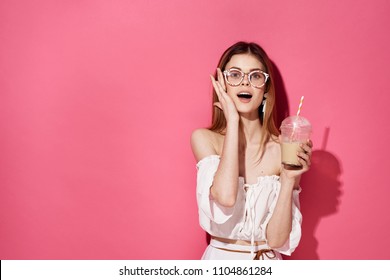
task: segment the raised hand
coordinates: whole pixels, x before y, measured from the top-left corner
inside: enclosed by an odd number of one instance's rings
[[[302,151],[297,153],[298,159],[298,160],[302,166],[302,168],[298,169],[290,169],[283,166],[282,165],[281,176],[286,177],[286,179],[294,179],[299,181],[299,179],[302,174],[310,169],[311,161],[312,150],[313,144],[311,140],[309,140],[305,143],[301,144]],[[281,138],[278,139],[281,140]]]
[[[226,87],[224,79],[222,72],[219,68],[217,68],[217,72],[218,80],[214,80],[216,79],[211,75],[210,75],[213,86],[218,97],[219,102],[215,102],[214,105],[221,109],[224,113],[227,122],[234,121],[238,121],[239,117],[236,107],[233,101],[226,91]]]

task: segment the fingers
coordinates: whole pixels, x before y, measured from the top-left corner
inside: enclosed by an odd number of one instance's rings
[[[224,113],[225,117],[228,122],[231,121],[236,121],[239,119],[239,115],[236,107],[233,100],[226,91],[226,87],[224,81],[223,75],[220,69],[217,69],[217,72],[218,80],[215,80],[214,76],[210,75],[210,76],[213,86],[218,98],[218,102],[214,103],[214,107],[215,106],[221,109]]]
[[[226,87],[224,77],[222,72],[220,68],[217,68],[217,81],[212,74],[211,76],[210,74],[211,79],[213,83],[214,88],[217,92],[218,89],[221,90],[226,93]],[[221,93],[220,91],[219,93]]]
[[[307,140],[306,146],[307,144],[309,148],[310,147],[311,150],[313,148],[313,144],[311,140],[309,140],[311,139]]]
[[[304,168],[304,170],[306,166],[308,169],[311,165],[311,159],[310,155],[307,154],[303,152],[300,152],[296,155],[298,155],[298,160]]]
[[[313,144],[311,140],[308,140],[307,143],[299,145],[302,149],[302,151],[297,153],[300,162],[305,168],[305,165],[308,169],[311,165],[311,161],[312,149]]]
[[[309,140],[305,143],[302,143],[300,146],[305,154],[307,154],[311,156],[312,152],[312,150],[313,144],[311,140]]]
[[[217,71],[218,81],[222,87],[223,91],[227,92],[226,91],[226,87],[224,77],[222,72],[220,68],[217,68]]]
[[[224,99],[222,95],[223,95],[223,91],[222,87],[219,83],[219,82],[215,80],[215,79],[211,74],[210,76],[212,83],[213,86],[216,93],[218,97],[219,103],[224,102]],[[222,89],[222,93],[221,91]]]
[[[222,110],[223,110],[222,107],[221,103],[219,102],[215,102],[213,105],[218,108]]]
[[[213,87],[216,92],[219,98],[220,93],[219,95],[219,90],[217,86],[217,82],[212,74],[211,76],[210,74],[210,77]]]
[[[219,94],[220,96],[220,89],[222,88],[217,80],[216,81],[213,75],[210,75],[211,80],[214,88],[218,96]]]
[[[224,88],[219,81],[216,81],[214,77],[211,74],[210,76],[211,80],[216,93],[218,97],[219,103],[220,106],[216,106],[222,109],[226,106],[227,101],[228,102],[229,102],[229,98]],[[218,74],[222,75],[220,70],[219,71],[220,73]],[[216,105],[215,103],[214,105]]]

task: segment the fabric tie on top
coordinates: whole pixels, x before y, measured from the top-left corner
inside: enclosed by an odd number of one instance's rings
[[[250,235],[251,245],[251,257],[253,258],[255,255],[254,245],[255,233],[255,221],[256,215],[255,206],[258,195],[256,197],[255,188],[253,185],[248,184],[244,184],[244,190],[246,191],[244,218],[243,217],[244,222],[241,229],[240,228],[241,233],[243,231]]]

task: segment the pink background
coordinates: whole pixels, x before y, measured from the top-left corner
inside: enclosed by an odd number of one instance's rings
[[[266,49],[274,63],[277,73],[281,116],[289,111],[295,114],[301,94],[306,96],[301,113],[313,123],[315,148],[312,170],[303,178],[301,202],[304,218],[302,243],[291,259],[390,259],[389,180],[387,176],[390,138],[388,118],[390,99],[389,65],[390,61],[390,0],[257,1],[184,1],[180,0],[166,1],[73,1],[57,0],[23,1],[1,0],[0,8],[0,259],[199,259],[206,245],[206,235],[199,226],[195,196],[196,168],[189,142],[191,130],[209,125],[211,114],[211,87],[208,75],[214,71],[220,55],[228,46],[239,40],[256,41]]]

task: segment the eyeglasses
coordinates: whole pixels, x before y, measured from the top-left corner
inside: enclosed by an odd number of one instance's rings
[[[249,82],[254,88],[259,88],[263,87],[269,78],[269,74],[265,72],[260,70],[256,70],[252,71],[249,73],[245,73],[237,69],[229,69],[231,70],[226,70],[223,72],[226,82],[231,86],[239,86],[243,80],[246,74],[248,77]]]

